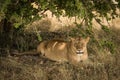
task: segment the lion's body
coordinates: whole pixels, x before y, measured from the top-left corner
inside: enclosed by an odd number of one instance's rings
[[[51,40],[49,41],[45,41],[41,42],[39,46],[37,48],[38,53],[40,53],[46,57],[52,60],[61,62],[66,61],[68,61],[68,54],[66,54],[70,52],[68,50],[68,46],[69,42],[67,45],[67,42],[58,40]]]
[[[89,40],[89,38],[85,39],[80,39],[82,38],[78,39],[78,41],[75,40],[77,39],[71,39],[71,41],[58,40],[54,40],[44,41],[39,44],[37,48],[37,52],[42,54],[43,55],[47,58],[55,61],[62,62],[69,62],[74,64],[75,62],[75,64],[81,61],[83,61],[87,59],[88,59],[87,46],[87,44]],[[77,54],[77,50],[80,50],[84,52],[83,54]],[[79,43],[76,43],[77,42]],[[78,46],[75,46],[76,45]],[[79,48],[76,48],[77,47]]]

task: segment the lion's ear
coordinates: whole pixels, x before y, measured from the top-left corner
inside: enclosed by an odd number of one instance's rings
[[[86,42],[89,42],[90,38],[91,37],[87,37],[86,40]]]
[[[74,42],[76,40],[74,38],[70,37],[69,37],[68,41],[70,42]]]
[[[82,39],[82,37],[80,35],[79,37],[75,37],[74,40],[79,41],[83,40]]]

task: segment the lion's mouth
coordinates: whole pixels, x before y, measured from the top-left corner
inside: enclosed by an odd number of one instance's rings
[[[79,54],[83,54],[85,52],[82,50],[77,50],[76,53]]]

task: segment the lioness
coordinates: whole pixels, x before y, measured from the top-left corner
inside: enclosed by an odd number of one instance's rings
[[[80,61],[84,61],[84,60],[88,59],[87,47],[87,43],[88,43],[90,38],[88,37],[84,39],[85,38],[78,37],[76,38],[70,38],[70,41],[60,40],[54,40],[56,39],[46,41],[42,41],[37,47],[37,53],[41,54],[47,58],[53,60],[53,61],[64,62],[68,62],[74,64],[76,64],[80,62]],[[33,52],[29,53],[26,54],[36,54],[36,52],[32,53]],[[24,55],[24,53],[22,54],[16,54],[19,55]]]
[[[37,48],[37,52],[40,53],[49,59],[60,62],[69,62],[73,64],[75,64],[81,61],[83,61],[87,59],[88,59],[87,46],[87,44],[90,38],[88,37],[85,39],[79,37],[77,38],[71,38],[71,40],[69,41],[60,40],[56,40],[44,41],[39,44]]]

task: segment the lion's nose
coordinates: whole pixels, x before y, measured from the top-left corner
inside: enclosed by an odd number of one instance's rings
[[[80,60],[80,62],[83,62],[83,60]]]

